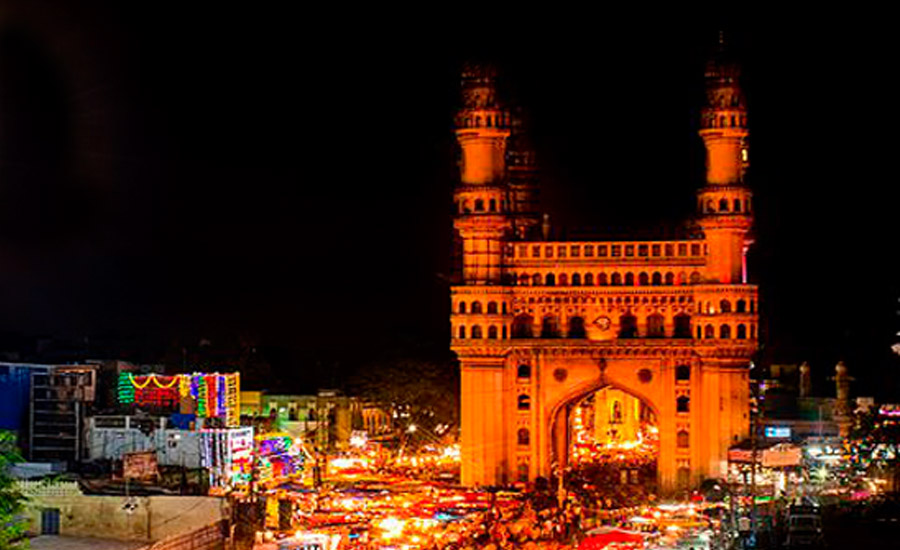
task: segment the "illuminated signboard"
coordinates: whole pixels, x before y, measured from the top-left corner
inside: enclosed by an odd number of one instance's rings
[[[764,430],[765,437],[770,438],[791,438],[791,428],[787,427],[767,426]]]
[[[892,417],[900,417],[900,405],[896,404],[883,404],[879,409],[879,413],[881,416]]]

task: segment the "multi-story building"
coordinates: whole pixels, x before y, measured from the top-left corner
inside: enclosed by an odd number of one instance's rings
[[[462,78],[463,105],[456,118],[456,134],[461,151],[460,181],[455,190],[455,228],[461,249],[461,281],[452,287],[451,346],[461,365],[462,483],[490,485],[547,476],[568,463],[572,450],[572,412],[576,404],[608,387],[636,397],[647,410],[639,414],[655,422],[658,433],[657,478],[662,491],[672,491],[724,473],[729,446],[748,436],[748,367],[758,339],[757,286],[748,283],[745,259],[753,220],[751,193],[744,180],[748,164],[748,129],[746,101],[739,83],[740,71],[721,46],[706,66],[706,102],[702,110],[700,135],[707,152],[706,182],[697,192],[697,234],[680,240],[550,241],[545,219],[537,211],[537,175],[533,155],[509,106],[498,96],[494,69],[467,65]]]
[[[85,457],[83,442],[86,420],[96,396],[97,376],[97,367],[90,365],[68,365],[55,367],[47,373],[32,372],[31,391],[30,430],[29,435],[28,456],[31,461],[60,461],[77,462]]]

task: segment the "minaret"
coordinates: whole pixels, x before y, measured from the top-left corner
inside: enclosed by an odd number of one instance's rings
[[[750,243],[748,233],[752,225],[751,191],[744,184],[744,176],[748,165],[748,133],[746,101],[739,83],[740,66],[728,57],[722,34],[720,34],[719,43],[705,70],[707,105],[702,109],[700,134],[706,149],[706,184],[698,193],[699,222],[704,232],[709,250],[709,261],[707,265],[707,280],[724,284],[746,283],[745,253]]]
[[[811,396],[811,370],[809,365],[807,362],[803,362],[799,368],[799,398],[807,398]]]
[[[470,64],[464,68],[462,82],[463,105],[456,117],[456,136],[462,151],[460,171],[461,181],[455,192],[456,217],[454,225],[463,241],[463,282],[469,285],[500,284],[502,276],[503,239],[511,224],[507,214],[509,209],[504,179],[505,173],[507,140],[510,135],[510,114],[497,99],[496,72],[492,67]]]
[[[840,435],[845,438],[848,435],[852,421],[850,402],[850,383],[853,379],[848,373],[846,365],[840,360],[835,367],[835,374],[834,378],[835,383],[836,395],[834,414],[834,418],[839,427]]]
[[[524,116],[521,109],[515,109],[512,115],[511,135],[507,155],[507,174],[510,212],[512,216],[515,237],[522,239],[537,238],[538,229],[542,223],[541,215],[538,209],[538,170],[533,146],[527,134]]]

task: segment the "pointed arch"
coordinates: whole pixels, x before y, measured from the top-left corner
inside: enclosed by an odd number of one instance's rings
[[[534,322],[533,317],[527,314],[519,314],[514,319],[512,329],[512,338],[516,339],[521,338],[533,338],[533,324]]]
[[[619,338],[637,338],[638,336],[637,318],[629,312],[619,317]]]
[[[583,318],[578,316],[574,316],[569,318],[568,338],[586,338],[585,322]]]
[[[720,326],[719,337],[722,339],[730,339],[731,337],[731,329],[730,325],[724,324]]]
[[[649,338],[665,338],[665,319],[663,315],[658,313],[653,313],[647,317],[647,332],[646,336]]]
[[[541,338],[559,338],[559,325],[558,320],[555,316],[549,315],[542,318]]]

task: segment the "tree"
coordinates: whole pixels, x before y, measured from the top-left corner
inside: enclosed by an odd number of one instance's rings
[[[391,416],[396,432],[405,441],[413,445],[436,442],[449,434],[455,434],[458,428],[459,408],[459,385],[458,370],[452,361],[405,358],[395,358],[369,365],[358,373],[351,382],[355,393],[380,407]]]
[[[0,550],[25,548],[27,544],[25,537],[25,521],[20,516],[24,508],[25,497],[18,489],[13,478],[9,473],[9,469],[14,463],[23,461],[15,444],[15,437],[13,433],[6,431],[0,431]]]

